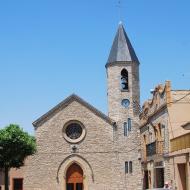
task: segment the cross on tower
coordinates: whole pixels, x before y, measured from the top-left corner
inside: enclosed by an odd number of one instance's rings
[[[122,10],[122,7],[121,0],[118,0],[116,8],[117,6],[118,10],[120,23],[122,21],[122,17],[121,19],[122,16],[121,14]]]

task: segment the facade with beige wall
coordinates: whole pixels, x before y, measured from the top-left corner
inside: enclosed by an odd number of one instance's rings
[[[174,189],[183,190],[188,190],[189,186],[189,159],[190,137],[190,132],[186,130],[181,126],[190,121],[190,91],[186,90],[172,90],[170,82],[167,80],[165,85],[159,85],[154,89],[153,94],[153,99],[146,101],[143,105],[143,109],[140,118],[141,126],[140,124],[142,159],[142,165],[144,176],[144,189],[148,188],[159,187],[164,187],[164,182],[168,181]]]

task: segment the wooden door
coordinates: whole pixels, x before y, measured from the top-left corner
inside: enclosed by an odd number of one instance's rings
[[[148,174],[148,170],[145,170],[144,173],[144,177],[143,186],[143,190],[145,189],[149,189],[149,183]]]
[[[23,179],[21,178],[14,178],[13,181],[13,190],[23,190]]]
[[[164,168],[156,168],[155,171],[156,183],[156,187],[159,188],[163,188],[164,186]]]
[[[178,164],[178,173],[179,177],[178,184],[178,188],[181,190],[187,190],[186,186],[187,182],[186,179],[187,181],[186,176],[186,168],[185,164]]]
[[[68,168],[66,178],[66,190],[83,190],[83,172],[81,168],[78,164],[75,163],[73,164]]]

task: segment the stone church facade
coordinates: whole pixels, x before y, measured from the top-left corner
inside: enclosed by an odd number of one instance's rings
[[[141,165],[140,156],[139,125],[138,112],[140,92],[139,87],[139,62],[134,50],[129,40],[122,24],[119,24],[118,30],[114,40],[106,66],[107,76],[108,115],[104,114],[78,96],[74,94],[70,96],[34,122],[36,141],[37,139],[37,153],[33,156],[27,159],[24,174],[24,190],[142,190],[142,184]]]

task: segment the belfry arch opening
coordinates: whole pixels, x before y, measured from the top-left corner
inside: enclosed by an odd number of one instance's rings
[[[128,80],[128,71],[126,69],[122,69],[121,74],[121,89],[124,90],[128,90],[129,89]]]
[[[81,167],[76,163],[74,163],[67,169],[66,178],[66,190],[84,190],[83,185],[83,171]]]

